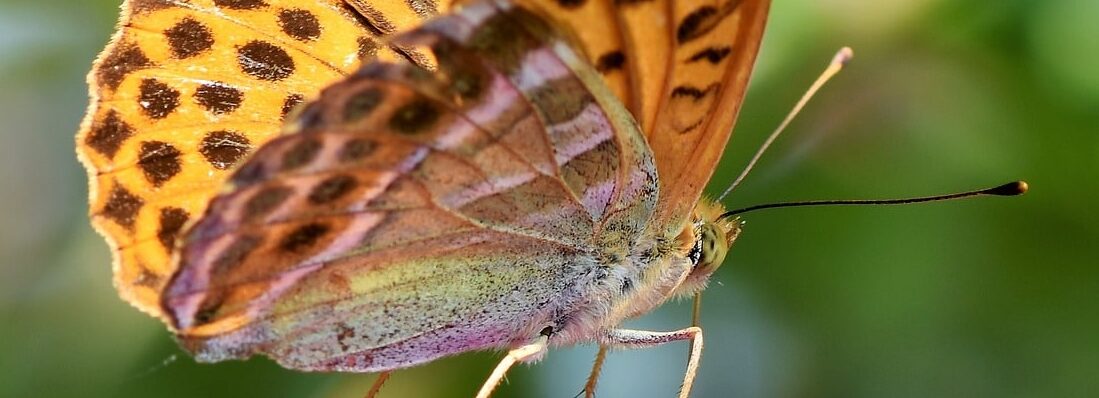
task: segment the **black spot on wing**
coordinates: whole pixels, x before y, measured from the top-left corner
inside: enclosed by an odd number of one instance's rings
[[[230,168],[243,158],[251,149],[251,143],[244,135],[229,131],[222,130],[208,133],[203,139],[198,150],[210,164],[215,168],[221,170],[225,170]]]
[[[113,51],[103,59],[96,73],[97,80],[100,84],[104,84],[111,89],[117,89],[126,76],[135,71],[147,68],[153,66],[152,62],[137,45],[126,43],[120,43]]]
[[[314,245],[330,231],[330,227],[324,224],[318,223],[309,223],[299,227],[283,237],[279,244],[279,248],[283,251],[297,253]]]
[[[289,94],[284,100],[284,101],[281,113],[281,117],[284,118],[299,105],[304,101],[304,96],[300,94]]]
[[[698,101],[715,92],[720,88],[720,83],[715,82],[703,89],[698,88],[693,86],[685,85],[678,86],[673,89],[671,95],[672,98],[689,98]]]
[[[121,117],[112,109],[103,119],[93,124],[88,134],[85,139],[85,143],[93,149],[109,158],[113,157],[124,142],[134,134],[132,127],[123,121]]]
[[[173,26],[163,32],[168,41],[173,57],[177,59],[184,59],[196,56],[205,52],[211,48],[215,42],[212,32],[203,23],[191,18],[184,18]]]
[[[218,114],[228,114],[240,107],[243,101],[244,94],[239,90],[222,83],[214,82],[212,83],[205,83],[197,88],[194,97],[195,102],[211,113]]]
[[[384,94],[376,87],[370,87],[359,91],[349,97],[344,105],[343,114],[343,118],[345,122],[352,123],[361,119],[367,115],[377,107],[382,101]]]
[[[279,206],[295,192],[290,188],[282,186],[272,186],[263,189],[256,193],[245,202],[243,210],[243,218],[246,222],[256,220],[268,214]]]
[[[599,57],[596,63],[596,70],[602,73],[607,73],[616,70],[621,70],[626,60],[625,54],[619,50],[614,51],[608,52]]]
[[[377,56],[377,52],[380,46],[376,40],[370,37],[362,36],[357,39],[358,49],[357,55],[361,59],[372,59]]]
[[[679,23],[676,29],[676,38],[678,43],[682,44],[702,36],[714,29],[722,20],[736,10],[740,3],[740,0],[731,0],[717,7],[708,5],[702,6],[696,9],[683,18]]]
[[[578,8],[582,6],[586,3],[586,0],[555,0],[562,8],[569,9],[574,9]]]
[[[264,0],[214,0],[214,4],[220,7],[225,8],[239,10],[253,10],[268,6]]]
[[[338,157],[341,162],[348,162],[360,160],[372,154],[377,149],[377,143],[368,139],[362,138],[356,138],[347,142],[339,152]]]
[[[132,229],[138,213],[144,204],[144,200],[117,184],[112,190],[104,207],[100,212],[103,216],[128,229]]]
[[[318,19],[312,12],[302,9],[284,9],[279,12],[278,19],[279,26],[285,34],[299,41],[311,41],[319,38],[322,31],[321,25]]]
[[[172,113],[179,105],[180,92],[172,88],[167,84],[161,82],[156,79],[149,78],[143,79],[139,87],[139,92],[138,105],[149,118],[156,119],[163,119]]]
[[[404,134],[417,134],[425,131],[433,126],[440,117],[440,112],[433,103],[425,99],[416,99],[397,109],[389,121],[388,126],[395,131]]]
[[[687,61],[689,63],[697,62],[705,60],[713,64],[717,64],[732,53],[731,47],[725,47],[709,47],[698,52],[689,57]]]
[[[283,49],[273,44],[264,41],[256,40],[241,46],[238,50],[237,60],[241,71],[260,80],[269,81],[280,81],[286,79],[294,73],[296,67],[293,58]]]
[[[313,188],[308,196],[308,200],[312,203],[318,205],[328,203],[337,200],[355,189],[358,183],[354,177],[347,175],[336,175],[324,180]]]
[[[178,208],[168,207],[160,210],[159,221],[159,227],[157,233],[157,237],[159,241],[165,249],[167,251],[171,252],[176,238],[190,216],[185,210]]]
[[[696,121],[677,131],[678,134],[686,134],[691,132],[701,126],[704,122],[706,118],[702,117]]]
[[[435,16],[438,12],[438,6],[435,0],[405,0],[406,3],[420,18],[425,19]]]
[[[147,180],[155,186],[158,187],[182,171],[182,164],[180,159],[182,152],[170,144],[158,141],[148,141],[141,144],[137,165],[142,171]]]
[[[321,142],[315,139],[310,138],[306,138],[301,140],[283,154],[282,161],[281,170],[286,171],[292,170],[303,166],[313,161],[319,153],[323,146]]]

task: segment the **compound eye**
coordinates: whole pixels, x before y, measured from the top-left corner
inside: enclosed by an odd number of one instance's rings
[[[700,252],[700,257],[696,264],[696,267],[700,265],[705,266],[716,266],[720,264],[713,264],[724,260],[724,255],[723,248],[720,248],[718,244],[719,234],[716,225],[709,223],[702,225],[700,237],[696,244]]]
[[[693,267],[697,267],[701,262],[699,261],[703,258],[703,253],[704,237],[700,234],[689,252],[687,256],[693,265]]]

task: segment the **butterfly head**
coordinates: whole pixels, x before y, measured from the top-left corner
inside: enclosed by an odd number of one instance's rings
[[[725,209],[718,203],[703,198],[697,205],[692,215],[691,224],[684,228],[678,239],[686,251],[686,257],[694,266],[686,278],[676,289],[676,295],[692,295],[705,287],[710,277],[723,263],[730,247],[740,233],[742,222],[736,218],[720,218]]]

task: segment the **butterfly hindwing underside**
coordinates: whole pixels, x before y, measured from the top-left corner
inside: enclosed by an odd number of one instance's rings
[[[643,233],[659,194],[652,156],[629,113],[607,92],[594,71],[533,14],[494,3],[477,3],[396,39],[398,43],[429,45],[440,60],[436,73],[407,64],[374,63],[325,91],[288,123],[292,131],[259,149],[230,179],[231,189],[215,198],[203,218],[185,237],[180,268],[165,294],[164,303],[185,345],[201,360],[212,361],[264,353],[288,367],[313,370],[373,371],[408,366],[457,352],[511,346],[519,336],[534,335],[546,324],[568,324],[568,317],[588,306],[601,265]]]

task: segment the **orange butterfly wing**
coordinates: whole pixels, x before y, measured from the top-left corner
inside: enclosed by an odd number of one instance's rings
[[[748,0],[702,1],[675,1],[673,8],[674,24],[672,54],[660,98],[662,102],[651,125],[646,127],[647,139],[654,152],[662,183],[659,219],[672,222],[686,219],[699,200],[724,151],[741,105],[761,41],[769,4],[768,0],[752,1]]]
[[[356,70],[364,58],[428,60],[427,56],[414,50],[384,46],[377,37],[386,30],[377,28],[341,0],[292,1],[286,0],[129,0],[124,3],[119,29],[88,75],[92,101],[77,139],[77,152],[89,175],[91,221],[112,247],[115,256],[114,273],[116,287],[123,298],[146,313],[160,317],[159,300],[161,290],[174,269],[169,259],[178,233],[188,221],[200,215],[233,166],[279,132],[285,114],[326,85]],[[429,10],[407,11],[412,3],[384,2],[381,12],[402,17],[386,22],[391,30],[408,26],[433,13]]]
[[[732,130],[760,44],[770,0],[608,0],[564,1],[520,0],[550,14],[559,23],[570,28],[588,57],[611,89],[626,105],[640,125],[655,156],[661,182],[658,223],[676,231],[693,209],[719,161]]]
[[[293,132],[267,143],[232,176],[230,189],[213,200],[206,214],[185,236],[180,269],[167,288],[163,301],[183,342],[202,361],[214,361],[265,353],[288,367],[313,370],[373,371],[409,366],[449,354],[480,349],[509,347],[546,327],[576,327],[570,318],[592,303],[592,291],[603,287],[611,262],[639,240],[656,205],[656,170],[644,140],[624,108],[599,83],[597,75],[560,42],[546,36],[551,30],[528,13],[485,2],[474,5],[397,39],[432,45],[441,69],[435,74],[407,65],[373,63],[352,77],[329,88],[289,123]]]

